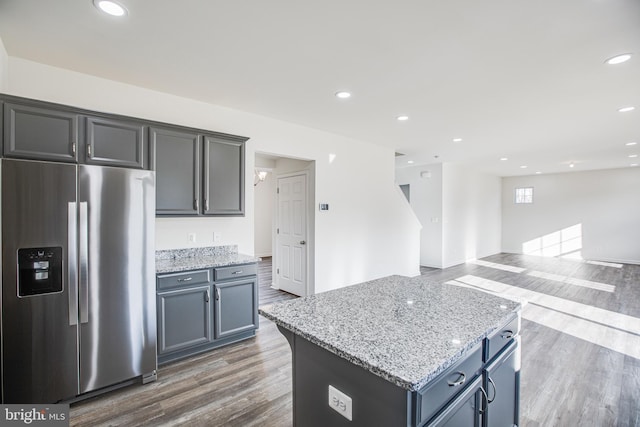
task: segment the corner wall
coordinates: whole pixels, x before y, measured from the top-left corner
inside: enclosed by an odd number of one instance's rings
[[[503,178],[502,204],[503,226],[502,248],[504,252],[554,256],[577,254],[578,249],[583,259],[640,264],[640,168],[617,169]],[[515,187],[534,187],[533,204],[514,204],[514,191]]]
[[[156,220],[156,249],[189,247],[188,233],[197,233],[197,245],[213,246],[213,232],[219,233],[222,239],[215,244],[237,244],[242,253],[254,254],[254,201],[253,172],[256,151],[281,156],[315,161],[315,186],[312,190],[316,202],[330,203],[330,211],[315,215],[315,269],[310,289],[320,292],[393,274],[419,275],[419,225],[394,186],[394,153],[391,149],[293,124],[197,101],[9,56],[9,70],[12,76],[6,93],[96,110],[206,129],[250,137],[246,149],[246,216],[239,218],[160,218]]]
[[[411,206],[422,225],[420,262],[422,266],[444,268],[463,263],[470,259],[485,257],[501,252],[501,177],[472,171],[462,166],[445,163],[411,167],[399,169],[396,173],[397,184],[410,184]]]

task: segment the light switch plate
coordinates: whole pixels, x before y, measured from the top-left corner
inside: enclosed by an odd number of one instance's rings
[[[350,421],[352,421],[352,399],[341,391],[330,385],[329,384],[328,391],[328,403],[330,407]]]

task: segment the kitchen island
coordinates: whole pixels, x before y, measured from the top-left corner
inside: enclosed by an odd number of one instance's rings
[[[520,349],[519,345],[520,303],[463,287],[431,283],[420,277],[412,278],[392,276],[307,297],[262,307],[260,313],[276,323],[292,348],[293,389],[293,419],[296,426],[409,426],[440,425],[483,426],[517,425],[518,419]]]

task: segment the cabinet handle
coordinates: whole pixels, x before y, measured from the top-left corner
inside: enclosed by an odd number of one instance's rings
[[[506,330],[502,332],[501,337],[501,338],[505,339],[509,339],[513,338],[514,334],[514,332],[510,330]]]
[[[220,299],[220,293],[219,288],[216,288],[215,291],[216,301],[219,301]]]
[[[244,272],[241,270],[237,271],[232,272],[233,275],[241,274]]]
[[[480,414],[484,414],[486,411],[488,407],[488,403],[484,403],[487,402],[489,402],[487,394],[483,387],[480,387],[480,390],[483,396],[482,397],[481,409],[479,411]]]
[[[206,199],[204,200],[205,208],[204,206],[205,211],[209,211],[209,203],[208,199]]]
[[[452,387],[460,386],[461,385],[465,383],[466,379],[466,375],[462,372],[457,372],[457,373],[459,376],[457,380],[452,382],[453,381],[448,381],[448,385]]]
[[[197,212],[199,209],[199,201],[200,200],[196,199],[194,201],[194,208]]]
[[[487,395],[487,400],[488,404],[492,403],[495,399],[497,395],[497,389],[495,384],[490,376],[488,376],[488,379],[489,385],[490,383],[493,388],[493,396],[490,400]]]
[[[206,290],[205,298],[205,302],[208,303],[209,303],[210,297],[209,289]]]
[[[186,277],[188,278],[184,278],[178,279],[178,282],[188,282],[192,280],[192,277]]]
[[[75,156],[76,154],[76,143],[74,142],[72,142],[71,147],[72,155]]]
[[[91,144],[90,146],[88,143],[87,148],[87,154],[88,158],[91,158],[92,156]]]

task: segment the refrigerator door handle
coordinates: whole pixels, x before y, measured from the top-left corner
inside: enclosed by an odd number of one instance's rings
[[[77,265],[77,248],[78,244],[77,237],[77,204],[74,202],[68,202],[68,219],[67,266],[67,270],[69,309],[69,326],[77,325],[78,321],[78,288]]]
[[[80,323],[88,323],[88,283],[89,279],[88,254],[88,245],[89,241],[88,230],[88,206],[87,202],[80,202],[79,219],[79,297]]]

